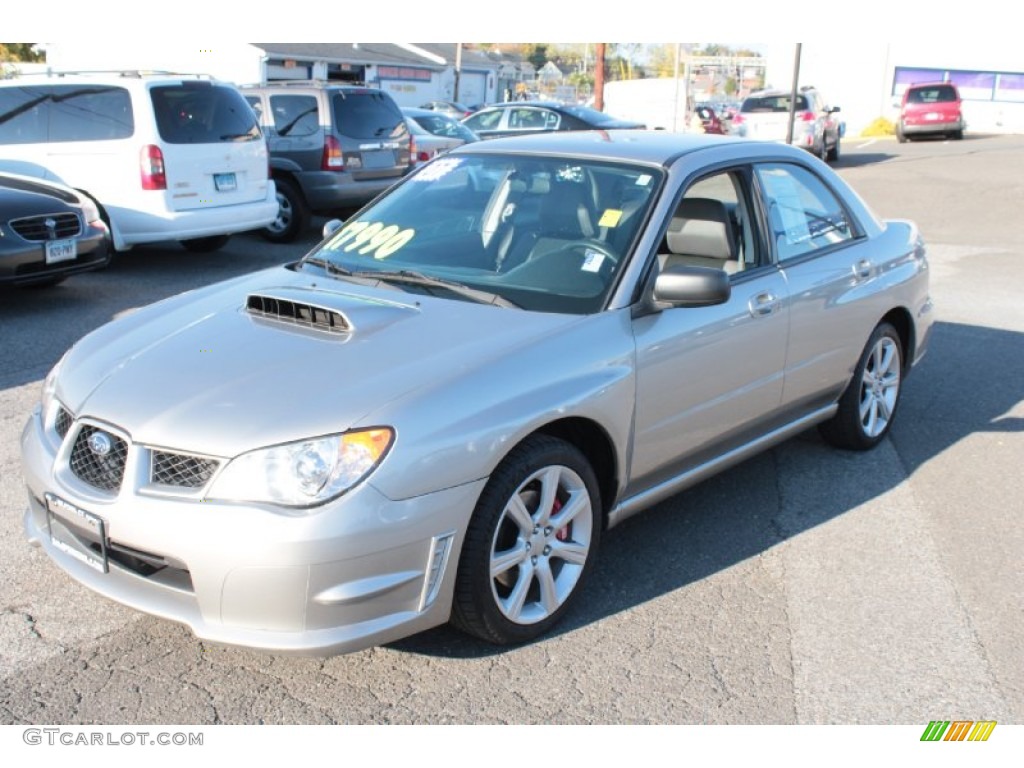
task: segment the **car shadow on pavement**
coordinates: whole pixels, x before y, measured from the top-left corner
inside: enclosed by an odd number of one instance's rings
[[[842,515],[892,490],[926,463],[966,437],[982,432],[1024,432],[1024,419],[1006,415],[1024,396],[1024,333],[949,323],[936,323],[928,354],[906,381],[897,420],[886,445],[864,453],[833,450],[812,430],[662,503],[605,534],[595,568],[577,604],[546,637],[569,633],[679,590],[685,590],[719,572],[766,553],[779,544]],[[504,650],[468,637],[446,626],[389,645],[391,649],[422,655],[461,658],[487,657]],[[899,461],[890,461],[894,449]]]

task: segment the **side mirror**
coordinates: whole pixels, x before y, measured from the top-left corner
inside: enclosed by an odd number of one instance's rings
[[[657,276],[654,287],[653,298],[655,302],[676,307],[696,307],[717,305],[727,302],[732,294],[728,275],[724,270],[704,267],[675,266],[667,269]]]
[[[322,231],[322,237],[325,239],[337,232],[345,223],[343,220],[335,218],[328,221],[324,224]]]

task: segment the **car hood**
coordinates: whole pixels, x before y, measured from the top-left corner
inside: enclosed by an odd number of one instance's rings
[[[419,295],[311,276],[281,267],[164,301],[103,327],[81,340],[66,357],[60,373],[56,396],[74,415],[99,420],[127,433],[137,443],[228,457],[259,447],[338,432],[360,425],[365,416],[423,386],[435,386],[529,345],[580,319],[574,316],[529,312]],[[348,332],[316,330],[290,321],[257,315],[245,307],[251,295],[334,313],[336,321],[352,323]]]
[[[77,196],[72,192],[42,181],[21,176],[5,174],[0,174],[0,209],[5,219],[14,219],[19,217],[66,211],[66,205],[74,205],[79,202]]]

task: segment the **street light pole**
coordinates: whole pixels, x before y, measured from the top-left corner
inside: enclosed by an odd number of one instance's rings
[[[796,102],[799,86],[799,75],[802,43],[796,43],[793,77],[791,89],[791,95],[787,133],[787,144],[792,144],[794,127]]]

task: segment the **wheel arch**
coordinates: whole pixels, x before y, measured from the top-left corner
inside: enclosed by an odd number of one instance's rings
[[[882,318],[880,322],[887,322],[894,327],[899,337],[903,351],[903,359],[902,366],[904,375],[909,372],[916,353],[915,329],[913,320],[909,311],[903,307],[898,307],[891,310]]]
[[[603,527],[607,528],[609,515],[619,491],[619,466],[613,442],[607,431],[598,423],[590,419],[582,417],[569,417],[543,425],[530,434],[543,434],[561,439],[580,450],[592,467],[597,478],[601,497]]]

